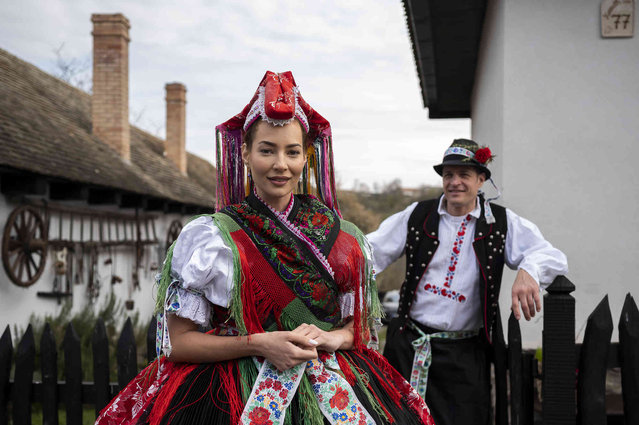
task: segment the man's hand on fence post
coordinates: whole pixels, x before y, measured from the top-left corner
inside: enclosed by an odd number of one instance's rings
[[[514,283],[512,289],[512,304],[511,308],[517,321],[521,318],[521,314],[519,310],[519,306],[521,303],[521,309],[526,320],[530,320],[536,313],[541,311],[541,302],[539,285],[531,275],[523,269],[519,269]]]

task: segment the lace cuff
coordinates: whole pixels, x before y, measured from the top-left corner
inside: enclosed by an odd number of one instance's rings
[[[177,316],[188,319],[201,326],[208,324],[210,316],[210,303],[202,294],[192,290],[186,289],[180,286],[177,286],[174,293],[170,295],[176,300],[179,305],[178,309],[170,309],[169,312],[175,313]],[[171,305],[174,305],[173,300],[171,300]]]
[[[342,319],[354,316],[354,308],[355,300],[353,292],[346,292],[348,293],[343,293],[339,295],[339,301]]]
[[[165,300],[164,311],[159,313],[157,319],[156,342],[156,353],[158,357],[163,353],[169,357],[172,349],[167,321],[167,314],[174,314],[191,320],[198,325],[204,325],[208,322],[210,315],[210,305],[207,299],[200,292],[190,289],[183,288],[179,279],[172,274],[173,279],[167,290]]]

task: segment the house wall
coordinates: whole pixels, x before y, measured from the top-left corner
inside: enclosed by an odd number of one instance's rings
[[[636,159],[639,155],[639,77],[639,44],[638,23],[635,15],[635,34],[633,38],[603,39],[600,34],[600,0],[579,0],[553,1],[497,0],[489,3],[472,103],[472,133],[480,142],[490,144],[498,154],[495,165],[497,182],[503,189],[502,203],[536,223],[546,237],[568,255],[570,271],[568,277],[576,286],[576,337],[581,341],[588,315],[605,295],[609,294],[616,339],[620,313],[626,293],[631,292],[637,297],[636,275],[639,268],[636,258],[639,251],[639,198],[636,194],[639,175]],[[541,345],[542,320],[539,316],[522,328],[524,343],[529,346]],[[515,274],[509,272],[506,276],[500,301],[505,323],[510,305],[510,286]]]
[[[162,214],[152,213],[157,215],[156,232],[160,244],[146,247],[144,252],[139,270],[139,289],[133,289],[132,276],[135,269],[135,247],[101,248],[98,253],[96,277],[100,284],[99,296],[92,304],[95,312],[104,306],[111,292],[121,304],[130,299],[134,301],[134,310],[123,309],[122,323],[129,316],[139,315],[141,321],[147,324],[152,316],[155,300],[155,285],[154,276],[160,270],[153,270],[161,267],[164,256],[164,246],[168,228],[173,220],[180,220],[184,225],[187,221],[187,217],[175,214]],[[4,267],[0,267],[0,333],[10,324],[14,340],[20,337],[13,334],[14,326],[24,331],[32,316],[55,316],[59,314],[63,306],[54,299],[38,297],[37,292],[51,292],[55,275],[53,270],[54,258],[50,248],[45,270],[41,277],[32,285],[26,288],[15,285],[6,274]],[[78,312],[91,303],[88,296],[88,281],[89,259],[88,254],[84,259],[84,272],[80,277],[80,282],[71,285],[72,297],[63,299],[62,303],[67,299],[72,303],[72,314]],[[0,222],[3,228],[10,213],[19,205],[8,202],[4,196],[0,196]],[[55,214],[51,221],[50,238],[57,239],[58,220]],[[111,208],[95,208],[102,210],[111,210],[120,213],[136,214],[134,210]],[[63,220],[64,238],[68,238],[69,220],[66,216]],[[76,222],[74,229],[74,240],[80,236],[80,225]],[[123,278],[121,283],[111,284],[113,275]],[[78,207],[87,208],[86,203],[77,203]],[[88,226],[85,225],[85,241],[87,237]],[[111,259],[111,264],[105,264],[106,259]],[[73,268],[78,271],[76,259]]]

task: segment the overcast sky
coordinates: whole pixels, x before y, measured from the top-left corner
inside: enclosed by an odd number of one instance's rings
[[[55,50],[61,48],[61,57],[84,65],[90,79],[92,13],[123,13],[130,21],[129,69],[131,119],[140,127],[163,138],[165,121],[164,86],[167,82],[181,82],[187,86],[187,150],[215,163],[214,127],[240,111],[250,99],[266,70],[279,71],[291,70],[305,99],[332,123],[337,177],[342,188],[351,189],[357,181],[373,186],[400,179],[404,187],[416,187],[422,184],[440,184],[432,168],[453,138],[470,136],[470,120],[430,120],[423,103],[401,0],[304,1],[300,0],[263,1],[161,0],[98,1],[90,0],[0,0],[0,47],[52,74],[58,73]]]

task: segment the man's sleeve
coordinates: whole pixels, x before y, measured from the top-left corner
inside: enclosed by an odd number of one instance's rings
[[[367,238],[372,248],[375,273],[379,273],[395,261],[402,255],[406,243],[407,229],[408,221],[418,202],[414,202],[404,210],[389,217],[382,222],[377,230],[367,235]]]
[[[505,251],[505,259],[507,266],[513,269],[525,269],[540,285],[544,290],[559,275],[565,275],[568,271],[567,258],[563,252],[554,247],[545,239],[536,225],[528,220],[519,216],[510,210],[506,209],[508,224]]]

